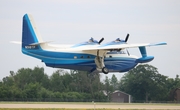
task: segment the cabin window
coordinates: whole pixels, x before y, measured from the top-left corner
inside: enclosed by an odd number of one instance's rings
[[[77,56],[74,56],[74,59],[77,59]]]
[[[110,58],[112,58],[111,54],[109,57]]]
[[[90,58],[90,56],[87,56],[87,58]]]
[[[82,55],[80,58],[84,58]]]

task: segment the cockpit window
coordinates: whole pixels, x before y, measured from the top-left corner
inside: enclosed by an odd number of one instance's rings
[[[122,50],[121,51],[120,50],[121,54],[126,54],[126,52]]]
[[[106,53],[109,54],[125,54],[127,53],[123,50],[117,51],[118,50],[114,50]]]

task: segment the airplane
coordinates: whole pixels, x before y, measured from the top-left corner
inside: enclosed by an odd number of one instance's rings
[[[28,14],[23,15],[22,37],[22,53],[29,56],[34,57],[41,60],[43,62],[44,62],[46,66],[56,68],[72,69],[75,70],[86,71],[90,73],[102,73],[107,74],[110,72],[126,72],[135,67],[137,64],[142,63],[146,63],[152,61],[154,58],[154,56],[148,56],[146,51],[146,47],[153,46],[166,45],[167,43],[166,42],[154,43],[131,44],[127,43],[129,37],[128,33],[125,39],[125,40],[118,38],[116,40],[103,44],[101,44],[104,39],[105,38],[103,38],[98,41],[92,38],[91,38],[87,41],[73,45],[68,45],[52,44],[48,42],[43,41],[38,31],[34,21],[32,15]],[[134,55],[132,55],[128,52],[127,48],[139,48],[139,50],[142,56],[138,57]]]

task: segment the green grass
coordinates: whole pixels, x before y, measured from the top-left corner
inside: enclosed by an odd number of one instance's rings
[[[93,105],[93,103],[91,102],[9,102],[3,101],[5,102],[0,102],[0,107],[1,105],[2,104],[86,104]],[[157,106],[155,105],[159,106],[157,105],[170,106],[179,106],[180,109],[180,103],[176,104],[178,103],[102,103],[98,102],[97,104],[95,101],[96,105],[153,105]],[[0,108],[0,110],[94,110],[93,108],[91,109],[90,107],[89,109],[85,108],[81,109],[82,108],[77,109],[79,108],[71,108],[73,109],[69,108]],[[95,110],[138,110],[136,109],[112,109],[106,108],[108,109],[104,108],[96,108]],[[143,109],[137,109],[140,110],[145,110]]]

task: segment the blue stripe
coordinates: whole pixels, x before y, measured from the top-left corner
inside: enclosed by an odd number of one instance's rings
[[[91,71],[91,70],[96,68],[95,62],[94,61],[95,55],[88,54],[70,53],[57,52],[41,51],[34,51],[36,50],[28,51],[24,50],[23,53],[37,58],[42,60],[47,66],[59,68],[63,68],[70,69]],[[104,62],[106,66],[109,70],[110,72],[113,71],[127,71],[137,65],[136,59],[134,58],[118,57],[114,57],[112,58],[106,58],[105,57]],[[79,57],[78,56],[86,56],[85,55],[93,56],[89,58],[81,58]],[[75,57],[76,55],[78,58],[76,59],[74,59],[74,55]]]

